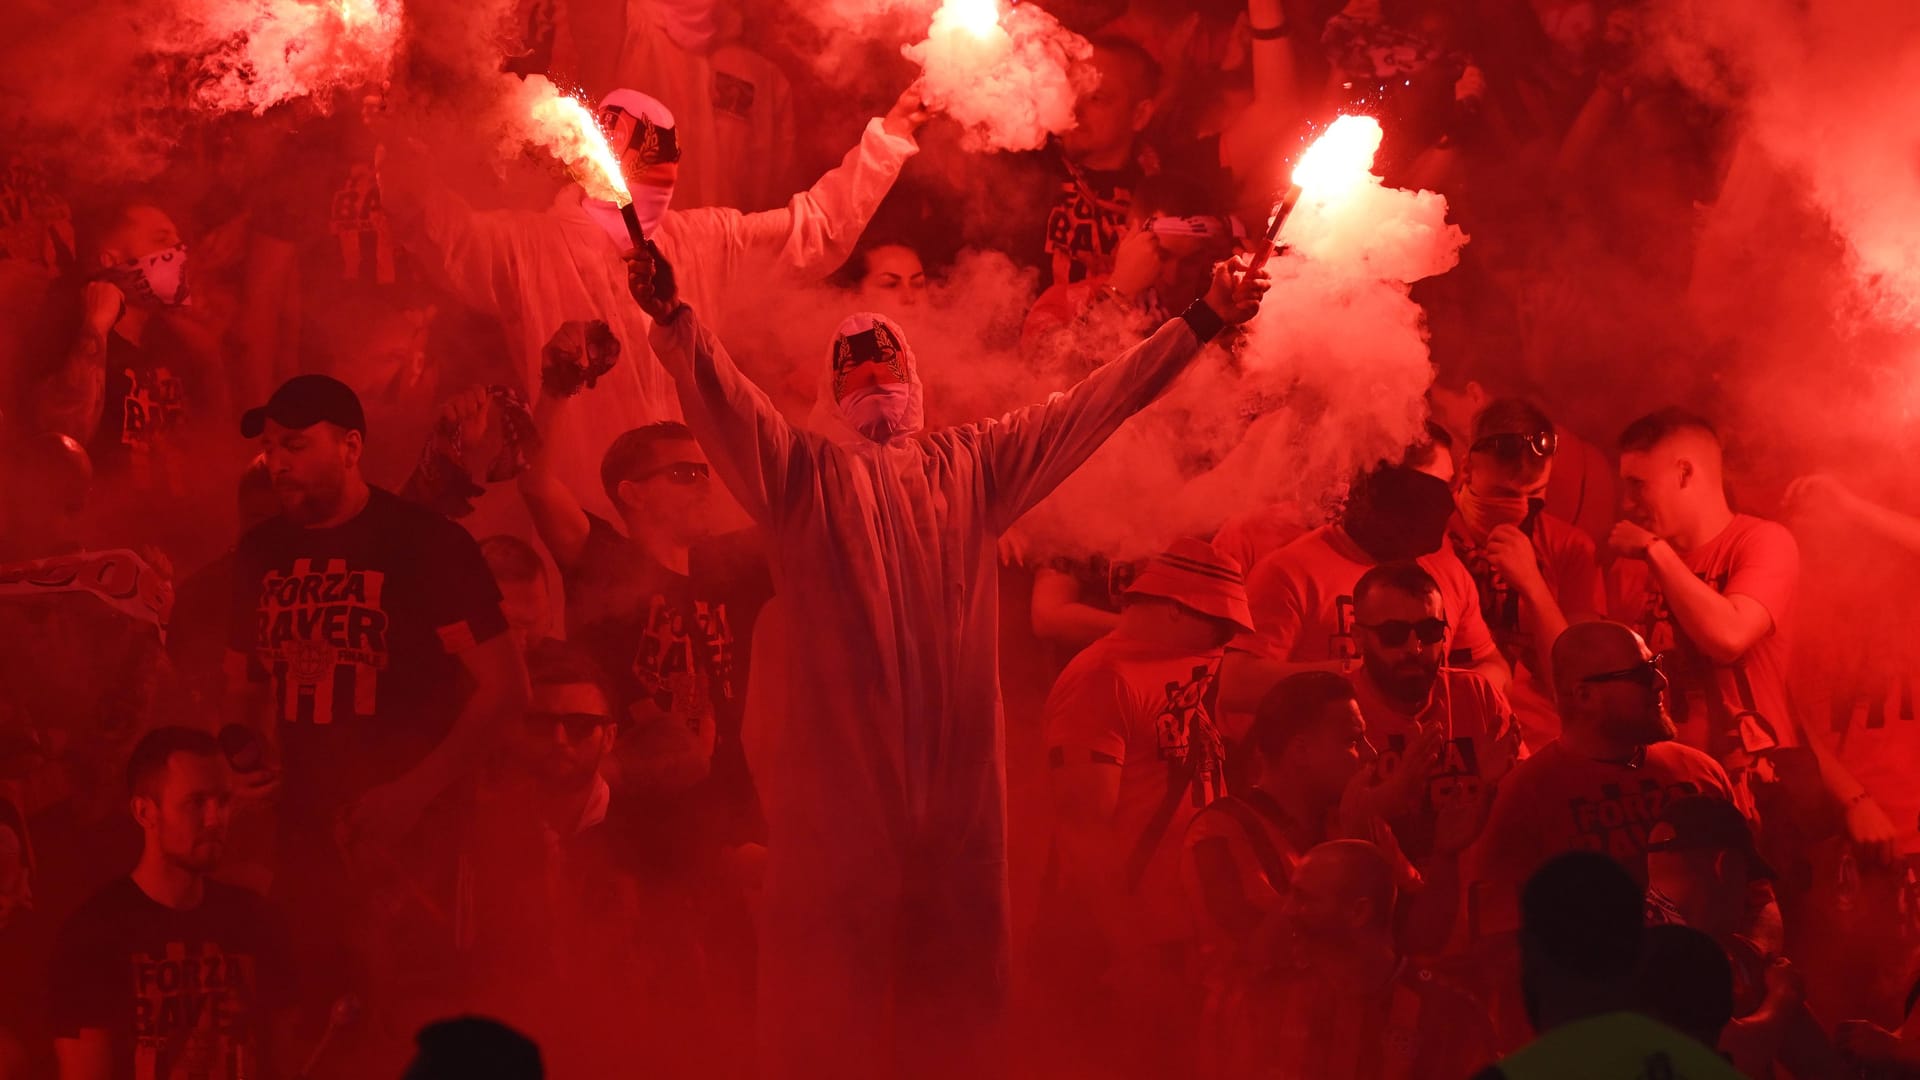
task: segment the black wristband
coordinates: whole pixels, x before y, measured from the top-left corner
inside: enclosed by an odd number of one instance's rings
[[[1181,315],[1201,344],[1205,344],[1214,338],[1226,325],[1223,319],[1209,306],[1203,300],[1195,300]]]
[[[1284,22],[1279,25],[1271,27],[1263,27],[1249,26],[1250,36],[1255,40],[1277,40],[1287,38],[1290,34],[1290,26]]]

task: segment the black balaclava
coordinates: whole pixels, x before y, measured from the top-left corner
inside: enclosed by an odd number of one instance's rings
[[[1342,518],[1343,530],[1370,556],[1380,562],[1407,560],[1433,553],[1441,548],[1455,504],[1448,483],[1408,465],[1382,465],[1362,475],[1352,487]]]

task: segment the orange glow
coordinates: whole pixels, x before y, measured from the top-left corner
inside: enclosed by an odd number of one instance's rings
[[[1368,177],[1383,134],[1378,121],[1367,116],[1341,115],[1303,153],[1291,175],[1292,183],[1300,187],[1304,198],[1321,202],[1335,200],[1363,185]]]
[[[619,162],[594,114],[576,98],[556,92],[537,101],[532,107],[532,140],[546,147],[565,163],[590,197],[621,204],[632,201]]]

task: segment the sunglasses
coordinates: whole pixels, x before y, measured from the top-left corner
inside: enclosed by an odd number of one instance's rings
[[[1399,647],[1405,644],[1410,637],[1417,637],[1421,645],[1434,645],[1445,639],[1449,623],[1439,618],[1427,618],[1418,621],[1398,620],[1387,620],[1373,624],[1361,624],[1360,628],[1372,633],[1387,647]]]
[[[636,479],[643,482],[665,474],[671,484],[679,486],[687,486],[709,479],[711,470],[710,464],[698,462],[676,462],[643,472]]]
[[[1506,433],[1487,436],[1473,443],[1471,447],[1471,452],[1490,452],[1500,459],[1511,461],[1521,460],[1528,453],[1540,458],[1550,458],[1557,452],[1558,434],[1552,431],[1539,431],[1530,434]]]
[[[1660,660],[1656,657],[1628,668],[1598,673],[1585,677],[1581,681],[1587,683],[1600,683],[1631,682],[1649,690],[1655,689],[1665,685],[1666,679]]]
[[[535,712],[525,714],[524,722],[529,733],[539,737],[550,737],[555,725],[563,727],[569,741],[576,742],[586,739],[597,729],[614,723],[614,719],[610,716],[600,714]]]

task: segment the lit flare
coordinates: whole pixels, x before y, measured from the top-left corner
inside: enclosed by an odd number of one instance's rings
[[[623,205],[631,202],[631,196],[624,179],[618,158],[614,153],[604,131],[591,110],[576,98],[554,90],[553,95],[536,101],[532,108],[530,139],[545,147],[566,165],[590,197]]]

